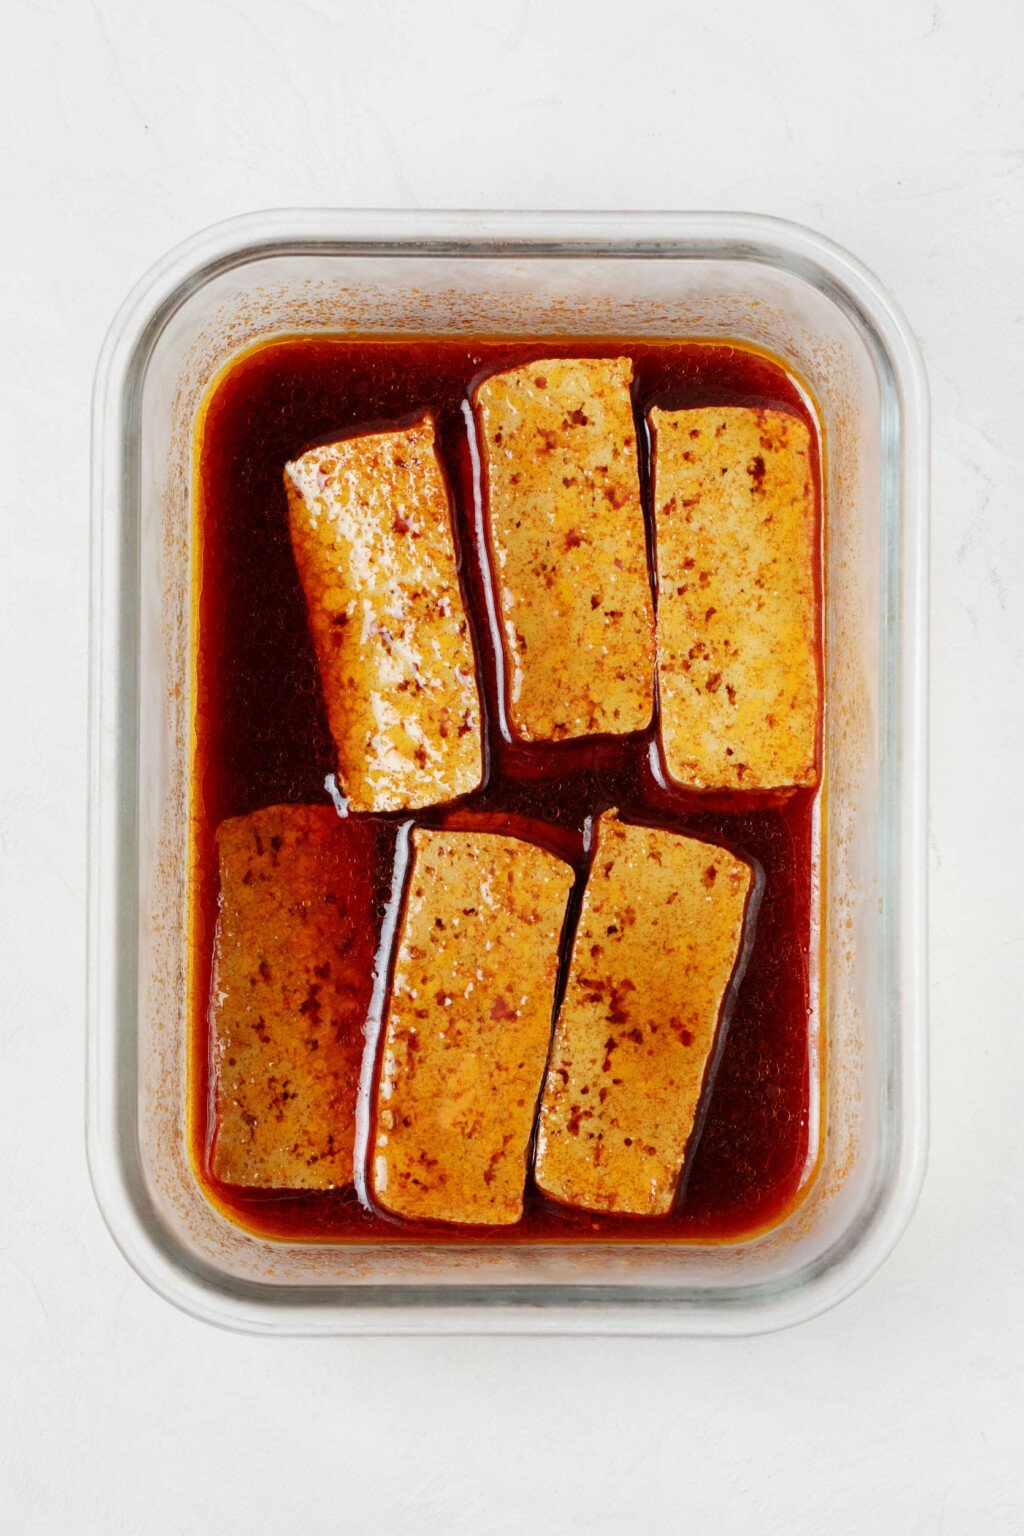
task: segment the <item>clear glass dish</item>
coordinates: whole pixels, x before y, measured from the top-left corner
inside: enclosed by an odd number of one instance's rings
[[[131,293],[113,323],[98,365],[93,420],[88,1154],[96,1196],[113,1236],[136,1271],[175,1305],[216,1324],[276,1333],[465,1331],[747,1333],[799,1322],[847,1296],[890,1253],[919,1194],[926,1156],[925,710],[928,447],[927,394],[921,358],[905,321],[873,277],[845,252],[807,230],[767,218],[732,214],[440,214],[284,210],[237,219],[207,230],[169,254]],[[781,355],[808,384],[825,433],[827,708],[821,826],[818,1060],[823,1154],[798,1206],[773,1230],[733,1244],[341,1246],[272,1242],[246,1234],[207,1203],[191,1170],[185,1140],[186,857],[192,420],[206,385],[230,355],[268,336],[310,332],[739,338]]]

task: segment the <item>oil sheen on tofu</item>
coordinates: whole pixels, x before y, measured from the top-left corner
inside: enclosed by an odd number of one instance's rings
[[[259,1188],[322,1190],[346,1186],[353,1181],[354,1111],[373,976],[376,925],[370,885],[356,874],[371,861],[391,830],[371,821],[341,820],[329,806],[276,806],[223,822],[218,834],[221,892],[210,1009],[217,1124],[212,1161],[214,1176],[226,1183]]]
[[[406,429],[353,437],[312,450],[285,467],[291,537],[318,660],[330,729],[337,749],[339,777],[353,810],[394,811],[448,801],[474,790],[482,778],[481,714],[472,641],[458,576],[447,487],[435,447],[433,423],[429,415]]]
[[[535,1165],[538,1188],[559,1202],[596,1211],[645,1216],[665,1215],[673,1205],[719,1028],[722,1007],[739,955],[752,874],[751,867],[723,848],[671,832],[621,823],[611,811],[598,822],[592,865],[573,946],[567,989],[559,1015],[541,1103]]]
[[[492,376],[476,387],[475,398],[486,477],[486,516],[506,672],[506,705],[511,735],[524,741],[555,741],[595,734],[621,734],[645,729],[653,713],[654,619],[630,387],[633,367],[629,359],[554,358]]]
[[[817,533],[809,433],[805,423],[789,413],[743,407],[712,407],[677,411],[652,410],[649,417],[654,447],[654,495],[658,584],[658,667],[662,743],[668,776],[686,787],[745,790],[814,785],[817,781],[818,693],[816,591]]]
[[[563,861],[533,844],[493,833],[422,830],[415,831],[391,991],[380,1047],[369,1164],[371,1197],[383,1210],[411,1220],[507,1226],[521,1219],[532,1127],[549,1045],[560,935],[574,871]]]

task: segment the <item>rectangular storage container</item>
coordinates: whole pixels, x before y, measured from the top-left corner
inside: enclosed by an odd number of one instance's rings
[[[927,394],[919,353],[905,322],[873,277],[846,253],[808,231],[767,218],[716,214],[401,214],[326,211],[259,213],[210,229],[170,254],[130,295],[110,330],[99,365],[94,405],[88,1150],[96,1195],[115,1239],[135,1269],[168,1299],[209,1322],[270,1332],[595,1331],[732,1334],[783,1326],[814,1314],[852,1291],[888,1254],[910,1215],[923,1175],[926,1142],[925,749]],[[185,1139],[187,858],[192,424],[208,382],[233,354],[273,335],[300,333],[740,339],[777,353],[807,382],[824,425],[826,534],[826,727],[822,830],[819,1036],[823,1156],[801,1203],[773,1231],[733,1244],[343,1246],[272,1242],[246,1234],[207,1203],[191,1171]]]

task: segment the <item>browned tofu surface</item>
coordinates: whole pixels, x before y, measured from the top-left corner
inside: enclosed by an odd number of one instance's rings
[[[457,572],[447,487],[434,444],[434,425],[429,415],[408,429],[351,438],[312,450],[285,468],[292,542],[320,668],[329,723],[337,750],[340,779],[354,811],[389,811],[449,801],[478,787],[482,774],[480,707],[472,643]]]
[[[379,1059],[370,1165],[370,1192],[380,1207],[405,1218],[464,1224],[510,1224],[520,1219],[532,1126],[550,1040],[559,941],[573,872],[562,860],[529,843],[494,834],[417,829],[413,834],[413,854]]]
[[[212,1173],[225,1183],[268,1188],[327,1189],[352,1183],[354,1115],[366,1020],[372,989],[376,930],[370,870],[384,830],[373,822],[340,819],[331,807],[278,806],[224,822],[218,832],[221,891],[210,1012],[215,1070],[216,1129]]]
[[[669,832],[624,824],[611,811],[599,820],[593,862],[573,947],[567,991],[560,1010],[541,1105],[535,1165],[538,1186],[557,1201],[593,1210],[638,1215],[665,1215],[672,1206],[716,1039],[722,1003],[738,959],[752,869],[723,848]]]
[[[621,734],[646,728],[653,713],[654,620],[630,391],[632,364],[628,358],[599,359],[555,358],[496,375],[479,385],[475,395],[486,475],[487,516],[498,614],[507,671],[507,706],[512,734],[525,741],[552,741],[598,733]]]
[[[694,788],[753,789],[816,784],[819,704],[815,586],[818,552],[809,432],[802,420],[782,412],[741,407],[710,407],[678,411],[651,410],[658,581],[658,663],[662,740],[667,772],[678,783]]]

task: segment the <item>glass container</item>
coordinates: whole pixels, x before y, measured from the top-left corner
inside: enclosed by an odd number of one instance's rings
[[[94,1190],[112,1234],[134,1269],[171,1302],[212,1323],[272,1333],[479,1331],[741,1334],[782,1326],[814,1315],[854,1290],[888,1254],[909,1218],[922,1180],[926,1151],[926,640],[928,400],[920,354],[900,311],[861,263],[811,231],[768,218],[738,214],[462,214],[282,210],[239,218],[201,233],[169,254],[132,291],[112,324],[99,363],[94,397],[87,1143]],[[245,1233],[207,1202],[192,1171],[185,1142],[187,827],[192,447],[195,411],[209,382],[232,355],[274,335],[304,333],[734,339],[777,353],[806,384],[824,429],[826,645],[825,780],[821,798],[815,1066],[820,1076],[821,1159],[798,1204],[773,1230],[733,1243],[338,1245],[271,1241]]]

